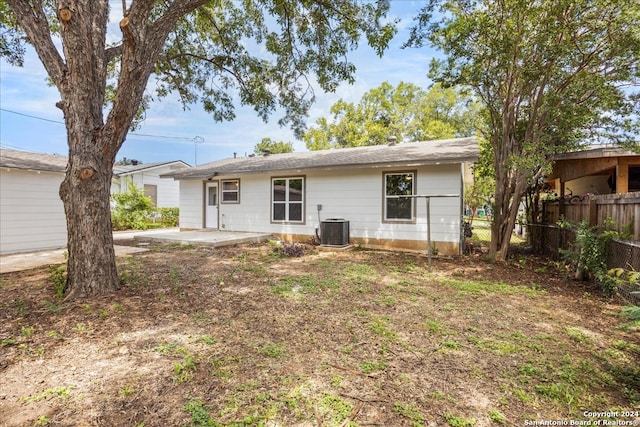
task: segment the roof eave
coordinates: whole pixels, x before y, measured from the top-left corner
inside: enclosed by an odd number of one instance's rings
[[[632,151],[618,148],[598,148],[588,150],[571,152],[558,154],[553,157],[553,160],[557,161],[585,159],[619,157],[627,157],[640,156],[640,154]]]
[[[114,170],[114,175],[119,177],[124,176],[132,175],[133,174],[150,170],[163,167],[174,164],[181,164],[185,166],[185,168],[189,168],[189,165],[182,161],[172,161],[147,167],[142,167],[134,170],[117,173]],[[161,179],[164,175],[160,175]]]
[[[66,169],[56,168],[38,168],[19,166],[4,165],[0,165],[0,169],[4,169],[8,171],[13,170],[17,170],[31,172],[38,172],[59,173],[64,174]]]
[[[400,167],[410,167],[445,164],[459,164],[467,162],[474,162],[478,160],[479,155],[472,155],[461,157],[452,157],[437,159],[429,159],[417,161],[406,161],[384,162],[355,164],[325,165],[297,167],[289,167],[254,169],[236,169],[203,174],[182,176],[178,173],[170,176],[164,175],[160,177],[172,178],[175,180],[210,180],[217,176],[246,175],[264,174],[272,172],[313,170],[329,170],[352,169],[361,169],[374,168],[378,169]]]

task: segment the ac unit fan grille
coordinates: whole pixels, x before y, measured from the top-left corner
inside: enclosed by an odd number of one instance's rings
[[[329,246],[347,246],[349,243],[349,221],[338,219],[331,219],[321,222],[321,244]]]

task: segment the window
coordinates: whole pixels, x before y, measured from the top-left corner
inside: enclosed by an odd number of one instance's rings
[[[303,222],[304,214],[303,210],[304,198],[304,177],[295,177],[293,178],[272,178],[272,221],[277,222]]]
[[[396,197],[399,196],[415,195],[415,172],[404,172],[402,173],[388,173],[384,174],[385,195],[384,196],[384,221],[415,221],[414,208],[414,198],[410,198]]]
[[[154,185],[144,184],[144,194],[151,199],[154,206],[157,206],[157,185]]]
[[[207,185],[208,196],[207,197],[207,205],[210,206],[216,206],[218,205],[217,198],[217,186],[213,185]]]
[[[240,203],[239,192],[239,180],[222,180],[222,203]]]
[[[636,166],[628,166],[628,191],[640,191],[640,167]],[[612,192],[616,192],[615,186]]]

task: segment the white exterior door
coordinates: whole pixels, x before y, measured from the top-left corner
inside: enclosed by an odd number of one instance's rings
[[[217,229],[218,227],[218,187],[217,183],[206,183],[206,195],[205,218],[205,227]]]

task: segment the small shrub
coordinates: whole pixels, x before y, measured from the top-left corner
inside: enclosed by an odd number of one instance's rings
[[[280,256],[285,257],[302,257],[305,253],[306,248],[304,244],[296,243],[295,242],[291,243],[285,242],[281,246],[274,248],[274,252],[277,252]]]
[[[16,339],[12,337],[8,337],[10,338],[3,339],[0,343],[0,347],[4,347],[11,346],[16,344]]]
[[[179,222],[179,208],[158,207],[153,210],[159,215],[159,221],[163,226],[170,227],[174,227],[178,226]]]
[[[53,286],[54,293],[58,299],[62,299],[67,289],[67,278],[66,265],[51,265],[49,268],[49,275],[47,278],[48,282]]]
[[[112,210],[112,222],[114,230],[122,230],[131,229],[144,230],[148,228],[148,221],[154,209],[152,200],[143,193],[145,192],[130,181],[128,191],[124,193],[117,193],[112,195],[112,200],[117,204]]]
[[[52,421],[49,417],[42,415],[36,419],[32,425],[34,427],[45,427],[51,425],[51,421]]]
[[[412,405],[408,404],[404,404],[400,402],[394,402],[394,411],[400,415],[410,420],[413,426],[423,426],[425,421],[424,417],[420,411]]]
[[[207,345],[212,345],[216,343],[216,339],[210,335],[206,334],[205,335],[201,335],[196,341]]]
[[[387,365],[385,360],[379,360],[377,361],[366,361],[360,364],[359,367],[360,369],[363,373],[368,375],[375,371],[381,371],[385,369],[386,369]]]
[[[640,321],[640,306],[635,305],[637,306],[628,306],[622,309],[622,315],[628,318],[633,321]]]
[[[559,250],[564,259],[572,265],[576,272],[576,278],[580,279],[593,278],[600,284],[604,293],[609,296],[614,292],[618,285],[618,281],[616,277],[608,273],[606,266],[606,262],[608,254],[607,250],[608,244],[612,239],[621,236],[617,231],[611,230],[611,225],[608,221],[601,230],[590,226],[586,222],[582,222],[576,225],[568,223],[561,223],[561,226],[574,228],[576,233],[576,241],[571,250]]]

